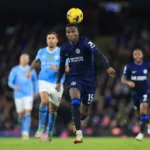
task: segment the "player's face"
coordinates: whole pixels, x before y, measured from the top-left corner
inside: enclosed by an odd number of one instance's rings
[[[143,53],[139,50],[135,50],[133,53],[133,57],[135,61],[135,62],[140,63],[142,62],[143,58]]]
[[[75,27],[67,27],[66,30],[66,36],[70,42],[74,42],[73,43],[77,41],[79,33],[77,28]]]
[[[20,56],[20,63],[22,66],[26,66],[29,62],[29,56],[25,54],[24,54]]]
[[[55,34],[50,34],[48,35],[47,36],[47,43],[48,47],[53,48],[55,48],[57,46],[58,40]]]

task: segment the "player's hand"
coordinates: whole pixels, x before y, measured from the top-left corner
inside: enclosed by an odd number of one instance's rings
[[[52,65],[50,67],[51,70],[58,70],[58,66]]]
[[[57,83],[55,88],[57,91],[58,93],[60,91],[61,85],[60,83]]]
[[[15,85],[13,89],[16,91],[20,90],[19,86]]]
[[[110,66],[107,70],[107,72],[110,77],[114,77],[115,75],[115,70],[111,67]]]
[[[135,83],[131,81],[128,81],[127,83],[129,87],[134,88],[135,87]]]
[[[31,77],[31,71],[29,71],[28,73],[27,71],[26,77],[29,78]]]

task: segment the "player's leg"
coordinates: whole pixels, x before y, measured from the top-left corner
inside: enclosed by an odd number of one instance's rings
[[[18,121],[21,132],[22,135],[23,133],[23,125],[24,117],[24,113],[23,100],[21,99],[15,99],[15,105],[18,118]]]
[[[48,121],[47,136],[48,134],[47,141],[49,141],[49,143],[52,139],[53,134],[54,130],[55,123],[57,115],[57,109],[60,103],[61,98],[63,93],[63,85],[62,85],[60,90],[58,93],[55,89],[55,85],[53,84],[52,83],[50,87],[49,91],[50,89],[49,100],[49,110]]]
[[[79,90],[77,88],[73,87],[69,89],[69,94],[71,98],[72,110],[72,118],[75,125],[76,131],[76,138],[74,142],[76,145],[76,143],[80,143],[84,142],[82,140],[83,137],[81,129],[80,114],[80,102],[81,104],[80,95],[81,95]]]
[[[57,106],[50,101],[49,104],[49,110],[48,121],[47,136],[47,140],[50,142],[52,139],[53,134],[54,130],[55,123],[57,115]]]
[[[82,98],[81,96],[82,104],[80,108],[81,120],[87,119],[85,118],[88,116],[90,109],[90,107],[93,101],[95,93],[95,88],[93,87],[84,87],[87,88],[86,92],[82,93]]]
[[[24,101],[24,111],[25,109],[24,114],[23,129],[24,129],[23,132],[24,139],[28,139],[29,137],[30,128],[31,124],[31,113],[33,106],[33,97],[25,97],[23,101]]]
[[[140,132],[137,136],[136,139],[140,141],[143,139],[144,135],[144,133],[146,125],[147,124],[149,119],[148,118],[148,114],[147,116],[148,112],[148,105],[147,100],[148,102],[147,95],[146,93],[144,96],[143,94],[142,103],[140,105]]]
[[[86,119],[89,113],[90,107],[90,105],[88,105],[81,103],[80,110],[80,119],[81,121]],[[76,128],[74,122],[72,122],[73,133],[76,133]]]
[[[41,102],[39,108],[39,120],[38,129],[35,135],[36,138],[41,138],[44,130],[45,128],[46,119],[48,111],[48,91],[49,93],[48,89],[49,83],[45,81],[41,81],[40,79],[39,84],[39,90]]]
[[[36,138],[41,138],[44,130],[45,128],[46,119],[48,111],[48,92],[42,91],[41,93],[40,91],[40,96],[41,102],[39,108],[39,120],[38,129],[35,135]]]

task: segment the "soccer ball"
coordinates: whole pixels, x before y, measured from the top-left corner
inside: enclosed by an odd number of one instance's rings
[[[81,23],[81,22],[83,19],[83,12],[78,8],[71,8],[67,13],[67,19],[69,22],[69,23],[73,24],[77,24]]]

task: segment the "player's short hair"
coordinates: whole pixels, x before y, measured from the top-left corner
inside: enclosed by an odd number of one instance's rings
[[[140,48],[135,48],[133,51],[133,52],[137,50],[142,52],[143,54],[143,50]]]
[[[46,36],[50,35],[51,34],[55,35],[56,37],[57,38],[58,38],[58,34],[57,33],[53,31],[48,31],[50,32],[47,32]]]
[[[78,29],[78,28],[77,24],[68,24],[67,23],[66,28],[69,27],[74,27]]]

